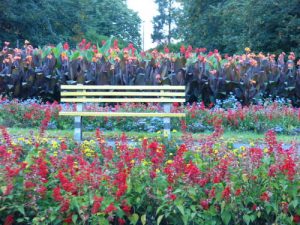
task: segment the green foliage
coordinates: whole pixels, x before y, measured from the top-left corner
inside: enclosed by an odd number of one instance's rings
[[[127,8],[126,4],[121,0],[103,0],[99,1],[93,0],[48,0],[38,1],[30,0],[26,1],[10,0],[4,0],[0,2],[0,9],[2,13],[0,15],[0,24],[2,31],[0,34],[0,40],[4,41],[9,40],[16,43],[19,39],[20,43],[27,39],[33,43],[41,45],[67,41],[73,45],[85,37],[94,42],[99,42],[106,37],[113,35],[126,41],[130,41],[139,46],[141,42],[139,31],[140,19],[136,13]]]
[[[259,51],[279,53],[282,51],[294,51],[300,54],[300,48],[299,44],[300,34],[299,24],[300,20],[300,2],[296,0],[275,1],[271,0],[262,1],[246,0],[181,0],[183,7],[183,15],[179,23],[179,29],[183,36],[185,41],[195,46],[204,47],[211,49],[218,49],[230,53],[241,52],[245,47],[249,47],[254,50]]]

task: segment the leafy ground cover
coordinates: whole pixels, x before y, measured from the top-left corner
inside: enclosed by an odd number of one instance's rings
[[[223,133],[221,140],[225,140],[229,143],[239,143],[243,144],[258,143],[264,143],[264,134],[249,132],[227,131]],[[155,139],[160,141],[164,139],[164,135],[162,131],[158,131],[154,133],[145,132],[137,131],[126,131],[126,136],[129,142],[139,142],[146,137],[146,138],[151,139]],[[40,133],[38,128],[6,128],[11,135],[11,136],[19,138],[28,138],[32,135],[36,136]],[[74,135],[74,130],[57,130],[53,129],[51,130],[47,130],[45,137],[50,140],[59,137],[66,139],[72,139]],[[300,145],[299,135],[293,135],[277,134],[277,140],[285,144],[293,142]],[[122,135],[125,132],[121,130],[117,130],[109,131],[105,130],[102,135],[108,141],[112,143]],[[204,139],[210,136],[214,132],[208,131],[200,133],[192,133],[191,135],[194,140]],[[183,134],[180,130],[173,130],[171,134],[171,141],[180,142]],[[84,140],[90,140],[94,138],[94,131],[84,131],[83,134]]]
[[[274,131],[267,131],[265,138],[265,148],[254,144],[234,149],[226,142],[222,141],[222,129],[216,121],[214,133],[195,143],[190,134],[183,131],[182,145],[144,138],[136,147],[130,145],[125,134],[117,139],[114,147],[110,147],[98,129],[93,139],[85,141],[80,144],[72,142],[71,139],[60,137],[50,139],[45,136],[42,128],[38,135],[28,138],[11,136],[4,127],[1,127],[0,152],[0,187],[1,219],[4,224],[151,224],[272,224],[298,224],[300,219],[300,179],[299,156],[296,152],[296,146],[292,144],[288,149],[283,149],[282,144],[278,142]]]
[[[183,112],[187,114],[185,121],[187,127],[187,131],[194,133],[208,131],[212,132],[214,129],[213,123],[217,120],[222,124],[226,132],[239,131],[245,132],[246,131],[258,133],[264,133],[271,128],[279,134],[293,135],[296,136],[300,134],[300,109],[293,107],[286,102],[279,101],[275,102],[266,101],[259,105],[241,106],[233,97],[209,107],[205,107],[203,103],[183,106],[173,104],[172,111]],[[10,101],[3,99],[0,102],[0,123],[8,127],[15,127],[26,128],[39,127],[42,121],[47,122],[47,129],[57,129],[61,130],[68,129],[73,129],[73,117],[59,117],[58,112],[62,109],[72,111],[76,105],[61,105],[57,103],[41,103],[35,100],[19,101],[18,100]],[[99,127],[107,131],[121,130],[126,132],[133,131],[153,133],[160,132],[163,127],[163,123],[162,119],[156,118],[117,118],[97,117],[83,118],[84,131],[92,131]],[[99,106],[99,105],[88,104],[84,106],[86,111],[106,111],[133,112],[137,111],[156,112],[162,110],[161,105],[125,104],[112,106],[108,105]],[[181,121],[178,119],[172,119],[172,130],[181,131]]]

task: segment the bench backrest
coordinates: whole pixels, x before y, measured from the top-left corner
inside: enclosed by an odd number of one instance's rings
[[[61,102],[72,103],[122,103],[126,102],[135,103],[164,103],[185,102],[185,86],[126,86],[104,85],[61,85]]]

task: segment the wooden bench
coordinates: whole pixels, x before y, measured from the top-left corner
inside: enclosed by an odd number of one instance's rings
[[[75,141],[82,141],[82,117],[159,117],[163,118],[164,126],[164,133],[170,140],[170,117],[185,117],[185,113],[171,113],[171,103],[185,103],[185,86],[119,86],[105,85],[101,86],[91,85],[61,85],[61,103],[71,103],[76,104],[76,111],[62,111],[58,114],[61,116],[75,116],[75,128],[74,137]],[[164,112],[157,112],[153,113],[145,112],[96,112],[84,111],[84,103],[158,103],[162,103],[163,105]]]

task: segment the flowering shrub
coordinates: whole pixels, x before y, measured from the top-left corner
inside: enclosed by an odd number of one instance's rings
[[[300,161],[296,146],[292,145],[287,149],[283,149],[282,144],[278,142],[273,131],[266,132],[265,147],[253,146],[231,150],[221,141],[222,127],[215,122],[215,132],[208,138],[194,142],[184,133],[183,144],[176,146],[167,146],[155,140],[144,139],[138,146],[133,147],[128,144],[124,133],[113,147],[107,145],[99,129],[95,132],[95,140],[80,144],[61,139],[46,141],[42,138],[20,139],[13,140],[7,132],[5,127],[1,127],[0,152],[0,203],[1,207],[0,220],[5,224],[120,224],[175,224],[274,224],[298,224],[300,215]]]
[[[187,112],[186,122],[188,131],[193,132],[201,132],[207,130],[213,130],[213,123],[218,117],[226,130],[231,130],[265,132],[270,129],[274,129],[277,133],[294,134],[300,133],[300,109],[278,102],[269,102],[267,101],[263,104],[246,106],[242,107],[240,103],[225,101],[214,106],[205,107],[204,103],[181,106],[174,104],[172,108],[173,111],[183,112]],[[17,100],[11,101],[3,99],[0,102],[0,124],[11,127],[38,127],[47,114],[49,122],[48,128],[69,129],[73,128],[73,117],[59,117],[58,112],[62,109],[72,111],[75,105],[62,105],[55,103],[41,103],[37,101],[29,100],[22,102]],[[129,131],[133,130],[138,131],[157,132],[163,128],[163,121],[159,118],[123,118],[92,117],[88,118],[84,118],[83,122],[86,130],[94,130],[97,126],[107,130],[112,130],[116,128],[125,131]],[[163,110],[160,105],[147,104],[124,104],[112,106],[107,105],[101,106],[90,104],[85,105],[86,111],[114,111],[127,112],[138,111],[155,112]],[[175,118],[171,120],[173,129],[180,130],[181,125],[179,120]]]
[[[10,43],[6,41],[0,54],[0,93],[17,98],[41,97],[45,100],[59,100],[59,84],[91,84],[102,85],[106,84],[119,85],[187,85],[187,101],[192,102],[197,101],[204,101],[206,105],[210,103],[216,103],[216,99],[224,99],[232,92],[243,105],[248,105],[252,102],[256,102],[260,99],[270,97],[274,99],[278,96],[290,99],[294,105],[300,105],[300,60],[296,61],[296,55],[292,52],[288,55],[282,52],[277,58],[274,54],[253,53],[247,47],[244,54],[230,56],[221,54],[216,50],[209,52],[204,48],[196,48],[182,46],[179,53],[171,53],[167,47],[162,53],[156,50],[139,53],[131,43],[123,49],[119,49],[117,39],[112,44],[112,38],[101,46],[88,43],[83,39],[74,49],[70,49],[69,43],[59,44],[55,46],[45,46],[41,48],[34,48],[27,41],[22,49],[10,48]]]

